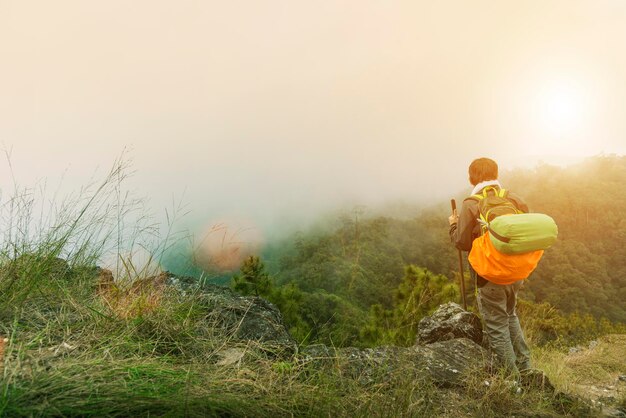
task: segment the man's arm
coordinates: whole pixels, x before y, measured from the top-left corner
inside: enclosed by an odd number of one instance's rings
[[[470,199],[463,200],[463,202],[457,222],[451,223],[449,232],[452,243],[459,249],[465,251],[470,251],[472,246],[473,238],[473,231],[477,224],[477,206],[476,202]]]

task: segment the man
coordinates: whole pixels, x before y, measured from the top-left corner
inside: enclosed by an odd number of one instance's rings
[[[530,370],[530,353],[524,338],[516,312],[517,294],[522,285],[523,280],[516,281],[512,284],[502,285],[494,283],[478,275],[470,265],[470,273],[478,288],[478,304],[491,348],[508,372],[518,377],[520,370]],[[457,248],[464,251],[471,251],[473,240],[481,235],[481,226],[478,220],[480,216],[477,200],[467,199],[463,202],[459,215],[456,211],[449,218],[451,239]],[[472,195],[478,194],[485,188],[489,186],[494,187],[498,190],[502,187],[498,181],[498,167],[495,161],[487,158],[480,158],[473,161],[469,167],[469,180],[473,187]],[[528,208],[521,198],[513,193],[509,193],[507,197],[521,212],[528,212]]]

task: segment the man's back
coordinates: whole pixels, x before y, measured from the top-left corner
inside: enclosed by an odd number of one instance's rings
[[[480,218],[478,201],[468,197],[463,202],[457,223],[450,228],[450,237],[456,248],[465,251],[470,251],[472,246],[473,241],[481,235],[481,228],[478,219]],[[529,211],[528,207],[521,197],[514,193],[509,191],[507,197],[515,206],[520,211],[526,213]],[[494,187],[498,190],[502,189],[498,184],[491,186],[485,186],[477,191],[478,194],[486,187]]]

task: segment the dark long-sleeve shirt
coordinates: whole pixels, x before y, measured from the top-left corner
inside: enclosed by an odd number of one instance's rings
[[[480,217],[478,207],[478,201],[468,198],[464,200],[459,213],[459,218],[457,223],[451,225],[449,233],[452,241],[456,248],[465,251],[470,251],[472,246],[473,240],[481,235],[481,227],[478,221]],[[521,197],[509,191],[507,198],[511,200],[518,209],[523,212],[529,212],[528,207]]]

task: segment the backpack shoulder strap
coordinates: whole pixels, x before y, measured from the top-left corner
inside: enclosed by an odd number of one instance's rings
[[[508,190],[492,186],[487,186],[479,193],[469,196],[464,200],[473,200],[477,202],[479,206],[478,216],[479,216],[477,220],[481,226],[481,232],[484,234],[487,230],[489,223],[487,219],[487,215],[482,212],[481,206],[483,201],[487,201],[485,199],[489,197],[497,197],[508,200]]]
[[[482,201],[484,199],[489,196],[488,191],[493,190],[495,196],[506,198],[509,192],[505,189],[499,189],[495,187],[491,186],[487,186],[479,193],[470,196],[463,200],[474,200],[478,202]]]

